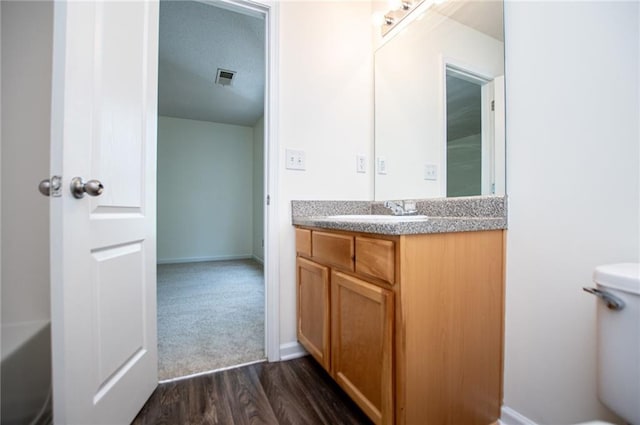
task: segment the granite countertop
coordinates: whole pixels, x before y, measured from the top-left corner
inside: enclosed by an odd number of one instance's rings
[[[426,217],[421,219],[413,216],[401,216],[390,221],[383,217],[379,220],[366,218],[361,220],[349,217],[355,215],[391,215],[389,210],[383,206],[383,202],[369,201],[292,201],[292,225],[387,235],[424,234],[507,229],[506,196],[478,196],[480,197],[447,198],[416,200],[417,213]]]

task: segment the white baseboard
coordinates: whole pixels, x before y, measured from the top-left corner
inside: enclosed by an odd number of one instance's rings
[[[291,360],[297,358],[302,357],[308,354],[306,350],[297,342],[289,342],[291,343],[280,344],[280,360],[282,361]]]
[[[254,260],[259,263],[264,265],[264,259],[259,257],[255,255],[252,255],[253,260]]]
[[[177,258],[169,259],[157,259],[157,264],[166,264],[189,263],[196,262],[219,261],[233,260],[250,259],[254,257],[250,254],[244,255],[226,255],[218,256],[196,257]]]
[[[537,425],[536,423],[518,412],[506,406],[502,406],[501,413],[500,424],[505,425]]]

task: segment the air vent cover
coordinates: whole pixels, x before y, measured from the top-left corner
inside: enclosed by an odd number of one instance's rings
[[[219,68],[217,70],[215,83],[224,86],[228,86],[232,85],[236,72]]]

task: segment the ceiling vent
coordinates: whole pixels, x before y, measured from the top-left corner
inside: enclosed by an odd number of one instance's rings
[[[227,70],[218,68],[217,71],[216,76],[215,83],[224,86],[231,86],[235,77],[236,72],[234,71]]]

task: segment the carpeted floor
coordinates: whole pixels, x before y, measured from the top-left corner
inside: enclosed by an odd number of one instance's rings
[[[164,380],[240,364],[264,358],[264,283],[263,266],[252,260],[225,261],[158,265],[157,283],[159,371],[159,379]]]

